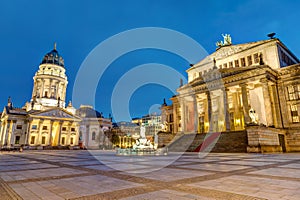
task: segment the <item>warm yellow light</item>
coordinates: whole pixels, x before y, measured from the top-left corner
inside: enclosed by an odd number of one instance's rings
[[[240,125],[240,119],[236,119],[235,122],[237,125]]]
[[[205,122],[204,125],[206,127],[210,126],[209,125],[209,122]]]

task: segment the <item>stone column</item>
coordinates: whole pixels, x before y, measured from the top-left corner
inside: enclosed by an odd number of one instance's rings
[[[1,146],[4,145],[5,133],[4,131],[6,126],[6,121],[5,121],[1,123],[1,129],[0,140],[0,144]]]
[[[226,131],[230,131],[230,117],[229,113],[228,98],[228,93],[229,89],[227,88],[223,88],[223,95],[224,111],[225,123],[225,127]]]
[[[10,143],[10,144],[14,145],[15,143],[15,132],[16,124],[17,120],[12,120],[13,123],[11,128]]]
[[[32,120],[29,119],[28,122],[27,133],[25,139],[25,145],[29,144],[29,138],[31,137],[29,137],[32,124]]]
[[[66,144],[67,144],[71,145],[70,141],[71,143],[71,130],[72,122],[68,122],[68,134],[66,138]],[[73,140],[73,146],[74,144],[74,138]]]
[[[198,133],[198,122],[199,124],[198,120],[199,122],[198,115],[197,101],[197,97],[194,93],[193,97],[194,105],[194,121],[195,119],[194,124],[194,133]]]
[[[56,82],[56,95],[55,93],[56,100],[59,96],[61,98],[59,94],[58,95],[59,89],[60,82],[58,82],[60,81]]]
[[[277,85],[278,90],[278,94],[279,102],[281,109],[282,120],[283,128],[288,127],[289,127],[289,120],[287,116],[291,115],[290,114],[287,104],[286,95],[285,91],[286,87],[284,85],[282,80],[280,79],[278,82],[278,87]]]
[[[8,125],[9,126],[8,130],[7,139],[6,137],[7,145],[11,146],[10,145],[11,143],[11,139],[12,129],[13,121],[11,119]]]
[[[36,79],[35,78],[34,81],[34,85],[32,93],[32,100],[35,95],[36,97],[37,83]]]
[[[52,95],[52,85],[53,81],[51,78],[49,81],[49,86],[48,91],[49,89],[49,94],[48,94],[51,99]]]
[[[89,135],[90,133],[89,129],[89,125],[86,125],[86,145],[88,148],[89,142]]]
[[[209,91],[206,92],[207,98],[207,104],[208,102],[207,107],[208,118],[209,124],[209,132],[212,132],[213,130],[212,111],[212,105],[211,96]]]
[[[62,127],[63,121],[60,121],[59,124],[59,132],[58,145],[59,147],[61,144],[61,139],[62,131]]]
[[[8,131],[7,131],[9,128],[9,124],[7,120],[5,123],[3,135],[3,144],[6,145],[4,144],[8,145],[7,140],[8,135]]]
[[[0,123],[0,149],[2,146],[2,123]]]
[[[44,96],[44,88],[45,80],[43,79],[41,79],[42,85],[40,93],[40,97],[43,98]]]
[[[267,126],[273,126],[274,124],[273,120],[272,105],[270,93],[269,89],[268,80],[265,78],[264,78],[259,81],[262,83],[263,95],[264,99],[264,103],[266,115]]]
[[[245,83],[241,83],[243,84],[240,84],[242,95],[243,110],[244,114],[244,121],[245,125],[248,123],[250,123],[249,111],[250,109],[248,100],[247,89],[247,84]]]
[[[279,95],[277,91],[277,85],[275,84],[271,86],[272,90],[273,97],[274,101],[274,111],[276,118],[276,124],[274,124],[276,127],[283,128],[282,123],[281,114],[281,110],[279,102]]]
[[[40,145],[41,144],[40,140],[42,133],[43,124],[44,120],[40,120],[39,122],[38,129],[37,141],[37,145]]]
[[[185,113],[185,107],[184,100],[182,99],[180,99],[181,114],[181,132],[183,132],[184,134],[185,130],[185,125],[186,127],[185,122],[185,116],[186,118]]]
[[[49,134],[50,133],[49,137],[49,141],[48,145],[51,146],[52,146],[52,133],[53,125],[54,121],[52,120],[50,120],[50,128],[49,132],[50,130]]]

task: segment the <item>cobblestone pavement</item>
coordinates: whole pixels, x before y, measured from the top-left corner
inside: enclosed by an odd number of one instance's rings
[[[295,153],[279,154],[246,154],[212,153],[201,159],[197,153],[171,154],[164,156],[116,156],[114,151],[53,151],[25,151],[21,153],[13,152],[0,153],[0,199],[26,199],[30,200],[39,199],[159,199],[177,199],[181,200],[198,199],[281,199],[300,200],[300,154]]]

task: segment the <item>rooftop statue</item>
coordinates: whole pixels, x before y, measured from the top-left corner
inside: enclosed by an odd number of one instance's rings
[[[232,44],[232,40],[230,34],[224,34],[226,35],[222,34],[223,38],[223,41],[220,41],[216,42],[216,46],[219,47],[230,45]]]

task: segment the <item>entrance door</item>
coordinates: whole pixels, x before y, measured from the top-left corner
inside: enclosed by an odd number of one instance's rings
[[[279,141],[281,148],[282,146],[282,151],[285,152],[286,152],[285,139],[283,134],[279,134],[278,137],[279,137]]]

